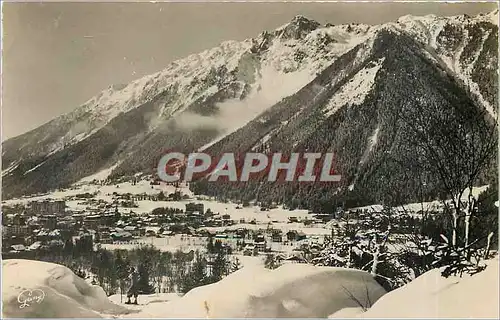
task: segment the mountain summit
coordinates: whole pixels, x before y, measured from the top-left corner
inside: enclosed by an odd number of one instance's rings
[[[313,20],[308,19],[301,15],[297,15],[284,27],[279,30],[283,32],[279,35],[285,39],[302,39],[310,33],[310,32],[315,30],[320,27],[320,23]]]
[[[160,72],[144,77],[126,85],[110,87],[71,112],[61,116],[34,130],[3,142],[3,198],[13,197],[65,187],[99,171],[112,168],[111,179],[154,174],[157,162],[166,149],[187,152],[202,150],[216,154],[220,152],[245,152],[250,150],[334,152],[344,179],[341,186],[321,189],[320,196],[326,198],[347,192],[362,202],[379,201],[387,188],[401,190],[401,197],[409,199],[416,194],[414,181],[387,159],[386,154],[399,155],[398,161],[418,156],[400,118],[401,113],[419,110],[431,122],[464,112],[485,111],[487,120],[497,119],[497,103],[498,27],[492,14],[473,17],[403,16],[395,22],[374,26],[358,24],[325,26],[301,16],[294,17],[291,22],[277,29],[240,42],[228,41],[215,48],[173,62]],[[203,181],[192,186],[200,192],[238,198],[245,194],[252,197],[262,197],[263,193],[271,202],[295,197],[298,202],[312,197],[311,187],[286,189],[266,184],[259,187],[251,183],[236,189],[221,185],[207,187]],[[392,184],[381,183],[388,174],[394,177]],[[429,181],[429,192],[436,192],[434,185]]]

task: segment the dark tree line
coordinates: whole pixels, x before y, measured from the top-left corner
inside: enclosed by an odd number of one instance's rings
[[[230,257],[231,251],[219,241],[210,240],[205,251],[197,251],[183,252],[179,250],[172,252],[163,252],[151,245],[140,246],[131,250],[108,250],[94,244],[91,236],[78,238],[74,243],[71,239],[64,241],[50,241],[39,250],[21,253],[17,258],[23,258],[51,262],[63,265],[72,270],[76,275],[102,287],[108,295],[121,293],[125,295],[130,283],[131,267],[139,273],[139,293],[144,294],[151,294],[157,292],[178,292],[185,293],[196,287],[216,282],[241,267],[238,260]]]

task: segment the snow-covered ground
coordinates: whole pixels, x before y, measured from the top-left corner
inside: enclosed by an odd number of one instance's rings
[[[235,230],[240,228],[244,228],[250,230],[260,230],[268,228],[278,229],[283,231],[285,233],[291,230],[300,231],[307,235],[331,235],[331,229],[326,229],[324,224],[320,224],[306,227],[303,223],[283,223],[285,222],[270,223],[261,220],[262,224],[243,224],[243,223],[225,227],[208,227],[202,228],[211,231],[217,232],[225,230]],[[285,218],[278,218],[278,221],[281,220],[287,219],[285,212],[284,214]]]
[[[81,179],[76,183],[75,182],[76,185],[80,184],[84,184],[86,182],[90,182],[94,180],[106,180],[114,169],[119,166],[120,162],[110,167],[97,172],[96,173]]]
[[[169,236],[161,238],[151,237],[146,237],[141,239],[137,239],[129,242],[118,242],[111,244],[101,244],[102,248],[110,250],[120,249],[125,250],[131,250],[138,247],[140,245],[154,245],[158,249],[162,251],[168,251],[173,252],[179,250],[184,252],[188,252],[192,250],[205,250],[207,243],[207,238],[201,237],[194,237],[182,235],[178,234],[180,235]]]
[[[499,262],[498,258],[488,262],[488,267],[482,272],[473,276],[466,275],[462,278],[452,277],[446,279],[441,276],[439,270],[433,270],[426,273],[409,284],[386,295],[379,300],[369,311],[362,315],[363,318],[464,318],[499,318]]]
[[[383,59],[379,60],[373,66],[362,68],[352,79],[352,80],[343,85],[327,104],[324,110],[326,118],[327,117],[334,114],[343,106],[348,102],[351,105],[360,105],[364,100],[367,94],[371,89],[375,81],[376,76],[383,63]]]
[[[169,252],[174,252],[179,250],[183,252],[188,252],[193,250],[206,251],[208,237],[189,236],[177,234],[179,235],[165,236],[160,238],[152,237],[145,237],[128,241],[116,241],[112,243],[99,245],[106,250],[132,250],[143,245],[152,245],[160,251]],[[290,253],[305,244],[315,243],[322,244],[324,240],[324,235],[328,235],[332,232],[326,229],[318,228],[291,228],[290,230],[302,231],[305,234],[310,236],[310,238],[298,241],[293,241],[285,243],[281,242],[273,242],[270,235],[265,235],[267,246],[274,252]],[[231,246],[235,250],[240,239],[234,238],[221,238],[220,241]],[[248,225],[253,227],[257,225]]]
[[[126,182],[115,184],[103,184],[93,183],[89,181],[84,181],[85,179],[70,188],[57,190],[47,194],[39,195],[27,196],[20,198],[3,201],[6,205],[21,204],[26,204],[33,201],[48,199],[63,199],[85,193],[96,194],[95,199],[107,201],[111,201],[113,193],[124,194],[128,193],[137,195],[139,194],[156,195],[161,191],[167,194],[175,192],[176,187],[164,184],[156,185],[151,185],[150,181],[144,180],[139,181],[136,185],[130,182]],[[182,194],[192,195],[186,187],[179,189],[184,193]]]
[[[294,317],[325,318],[330,314],[343,308],[356,306],[357,303],[351,294],[362,303],[368,304],[368,300],[375,301],[386,293],[371,277],[368,273],[362,271],[294,264],[286,265],[271,271],[262,267],[244,268],[214,284],[194,289],[182,298],[161,306],[150,305],[134,316],[152,318],[156,317],[195,318],[259,318]]]
[[[130,312],[127,308],[114,304],[108,300],[102,287],[90,285],[67,268],[56,264],[38,261],[13,259],[2,261],[2,293],[3,317],[42,318],[61,318],[68,317],[91,318],[102,317],[103,314],[121,314]]]
[[[442,210],[443,206],[443,202],[436,199],[435,201],[412,203],[407,204],[393,208],[396,212],[414,214],[420,211],[429,212],[434,211],[438,211]],[[480,194],[488,189],[489,185],[485,185],[480,187],[474,187],[471,192],[467,188],[464,192],[461,198],[462,201],[467,201],[470,193],[476,200]],[[371,205],[367,206],[349,209],[353,211],[360,210],[366,210],[369,212],[377,212],[383,209],[383,205]]]
[[[150,213],[153,209],[161,207],[168,207],[172,208],[185,209],[185,205],[192,202],[203,203],[205,210],[209,209],[213,212],[223,214],[227,213],[231,215],[231,220],[237,220],[244,219],[248,222],[254,220],[265,223],[274,221],[287,222],[289,217],[305,218],[310,216],[307,210],[287,210],[280,207],[266,211],[261,211],[259,207],[254,206],[244,207],[235,203],[224,203],[211,200],[197,200],[207,198],[202,196],[194,196],[187,187],[182,187],[178,189],[184,194],[190,196],[190,199],[178,201],[162,201],[142,200],[136,201],[138,208],[117,208],[121,211],[127,213],[131,211],[140,214]],[[167,195],[178,190],[173,186],[164,184],[156,185],[151,185],[149,181],[142,180],[133,185],[130,181],[117,184],[103,185],[83,181],[69,189],[59,190],[47,194],[3,201],[4,205],[27,204],[32,201],[48,199],[63,199],[86,193],[95,194],[93,199],[100,200],[110,203],[113,201],[113,193],[122,194],[140,195],[144,194],[149,195],[157,195],[160,191]],[[85,210],[88,206],[82,198],[78,200],[67,200],[68,209],[78,211]]]
[[[235,203],[224,203],[215,201],[203,196],[194,196],[190,190],[185,186],[177,189],[173,186],[164,184],[156,185],[151,185],[149,181],[145,180],[138,181],[135,185],[130,182],[114,184],[102,185],[82,180],[80,183],[68,189],[59,190],[43,195],[38,195],[3,201],[2,203],[6,205],[24,204],[25,205],[32,201],[48,199],[66,199],[68,209],[79,211],[87,209],[88,206],[83,199],[77,200],[67,200],[70,197],[85,193],[95,194],[94,199],[104,201],[110,203],[113,201],[113,193],[120,194],[143,195],[157,195],[160,191],[167,195],[178,190],[191,198],[179,201],[158,201],[144,200],[136,201],[138,208],[117,208],[122,212],[128,213],[131,211],[140,214],[150,213],[154,208],[165,207],[184,209],[186,204],[192,202],[203,203],[205,210],[209,209],[213,212],[223,214],[230,214],[232,220],[239,221],[244,218],[247,223],[253,220],[262,223],[273,223],[288,222],[290,217],[295,217],[299,219],[312,218],[307,210],[289,210],[279,207],[266,211],[261,211],[259,207],[255,206],[243,207]],[[408,204],[394,209],[402,211],[420,211],[423,205],[424,210],[438,209],[442,206],[442,202],[438,201],[418,203]],[[474,188],[472,192],[472,196],[476,197],[487,189],[488,185],[480,187]],[[373,205],[359,208],[354,208],[351,210],[364,209],[370,211],[383,209],[381,205]],[[467,189],[462,198],[465,201],[468,196],[468,191]]]
[[[387,294],[368,273],[357,270],[328,267],[317,267],[301,264],[288,264],[274,270],[267,270],[253,258],[245,263],[243,268],[216,283],[194,289],[182,297],[171,293],[140,296],[140,306],[120,306],[120,295],[114,295],[108,298],[101,288],[90,285],[73,274],[69,269],[55,264],[28,260],[5,260],[2,265],[3,281],[2,291],[3,317],[52,317],[56,318],[91,317],[138,318],[275,318],[283,317],[340,318],[498,318],[499,294],[499,258],[488,261],[486,270],[473,276],[442,278],[438,270],[431,270],[405,286]]]
[[[145,295],[141,295],[137,305],[127,305],[127,309],[128,308],[136,310],[140,310],[143,309],[145,305],[154,304],[164,303],[175,300],[179,299],[183,296],[177,293],[157,293],[155,294]],[[108,297],[108,299],[112,302],[116,304],[124,304],[127,300],[126,294],[121,295],[120,294],[116,294]]]

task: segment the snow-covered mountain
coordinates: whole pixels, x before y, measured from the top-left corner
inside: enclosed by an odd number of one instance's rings
[[[381,121],[367,121],[394,114],[404,104],[428,98],[427,91],[411,90],[412,100],[404,101],[405,90],[388,90],[388,84],[398,87],[408,81],[431,86],[442,85],[444,91],[435,93],[434,101],[443,100],[445,105],[466,99],[466,104],[485,109],[495,119],[497,111],[498,11],[487,15],[446,17],[428,16],[423,17],[403,16],[395,22],[374,26],[356,24],[323,26],[300,15],[281,27],[240,42],[228,41],[215,48],[173,62],[160,72],[139,79],[127,85],[111,86],[76,109],[34,130],[4,142],[2,156],[4,197],[11,197],[63,187],[104,169],[113,167],[112,177],[154,172],[157,161],[166,149],[188,152],[193,150],[238,151],[284,148],[300,148],[306,143],[321,149],[350,150],[342,157],[356,160],[345,161],[346,185],[365,184],[363,164],[369,163],[389,134]],[[325,142],[313,144],[313,137],[320,134],[336,140],[335,146]],[[388,107],[383,111],[378,107],[381,98]],[[358,136],[357,141],[348,141],[347,137]]]

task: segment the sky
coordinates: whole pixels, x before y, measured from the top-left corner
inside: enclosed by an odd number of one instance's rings
[[[362,23],[377,24],[395,20],[405,14],[422,15],[431,14],[442,15],[477,14],[497,9],[497,3],[305,3],[252,3],[248,2],[232,3],[117,3],[79,2],[67,3],[4,3],[2,22],[2,141],[33,129],[58,116],[73,110],[112,84],[123,84],[163,69],[172,61],[215,46],[226,40],[242,40],[256,36],[264,30],[272,30],[288,22],[296,15],[300,14],[324,24]]]

